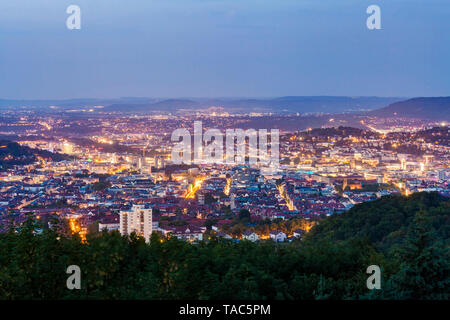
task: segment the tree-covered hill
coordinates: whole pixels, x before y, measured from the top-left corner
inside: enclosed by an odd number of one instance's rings
[[[0,299],[450,299],[450,265],[448,240],[449,212],[448,200],[436,194],[423,193],[407,197],[385,197],[373,202],[355,206],[349,213],[326,219],[313,229],[305,241],[288,243],[233,241],[211,239],[195,244],[174,239],[164,239],[154,234],[149,245],[142,238],[121,236],[117,231],[88,235],[85,244],[76,236],[65,235],[56,224],[39,232],[40,222],[30,219],[19,228],[0,235]],[[378,265],[382,271],[381,289],[369,290],[366,285],[367,266]],[[81,290],[68,290],[66,268],[75,264],[81,268]],[[385,250],[394,244],[397,250]]]
[[[342,138],[351,137],[377,138],[381,135],[376,132],[364,130],[358,128],[350,127],[338,126],[340,127],[319,128],[315,128],[311,130],[299,133],[299,136],[303,138],[305,142],[308,141],[312,138],[317,138],[338,137],[344,137]]]
[[[352,208],[348,211],[340,215],[334,215],[316,225],[307,236],[307,241],[315,242],[322,240],[334,241],[347,240],[353,238],[367,238],[372,245],[383,250],[387,250],[393,246],[398,246],[403,244],[407,233],[413,222],[415,215],[419,212],[425,210],[429,217],[438,237],[447,244],[449,244],[450,232],[450,199],[442,196],[437,193],[428,193],[422,192],[413,194],[407,197],[397,195],[387,196],[377,200],[360,204]]]
[[[450,97],[417,97],[419,98],[414,98],[403,101],[395,102],[383,108],[368,112],[369,115],[373,116],[393,118],[399,117],[425,119],[431,119],[441,121],[449,121],[450,109]]]
[[[55,153],[49,151],[37,149],[30,148],[25,146],[21,146],[19,143],[6,140],[0,140],[0,168],[6,168],[10,167],[14,165],[23,165],[30,164],[36,161],[40,158],[50,161],[58,161],[67,160],[71,158],[66,155]]]

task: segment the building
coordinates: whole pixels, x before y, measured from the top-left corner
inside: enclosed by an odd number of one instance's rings
[[[158,169],[164,169],[166,165],[165,160],[164,158],[160,156],[156,156],[154,159],[155,168]]]
[[[275,241],[278,242],[283,242],[285,241],[287,237],[285,233],[278,231],[275,230],[270,232],[270,238]]]
[[[204,205],[205,203],[205,195],[202,193],[198,193],[198,202],[200,205]]]
[[[423,157],[425,161],[425,164],[428,164],[432,162],[434,156],[429,154],[425,155]]]
[[[74,145],[68,142],[64,142],[66,143],[63,143],[62,148],[62,153],[68,154],[70,155],[74,153],[73,146]]]
[[[295,238],[299,238],[301,239],[305,233],[305,231],[301,229],[296,229],[295,231],[294,229],[293,235]]]
[[[230,199],[230,209],[232,210],[236,209],[236,200],[235,202],[236,196],[233,194],[231,194]]]
[[[139,157],[137,160],[137,169],[140,170],[138,171],[142,173],[142,170],[145,163],[145,161],[144,157]]]
[[[203,234],[206,230],[206,228],[193,226],[189,226],[169,227],[163,227],[159,229],[163,234],[163,235],[168,237],[173,236],[181,240],[186,240],[191,242],[198,241],[202,241],[203,239]]]
[[[442,170],[438,171],[438,178],[441,182],[442,181],[446,180],[446,172],[445,170]]]
[[[120,233],[123,235],[129,235],[134,232],[138,235],[144,237],[147,243],[150,241],[150,237],[153,229],[152,224],[152,208],[148,209],[143,205],[133,205],[130,210],[122,211],[120,213]]]
[[[219,237],[227,239],[233,239],[233,237],[229,235],[224,233],[225,232],[218,232],[217,235],[217,237]]]
[[[119,230],[120,228],[120,224],[118,223],[99,223],[98,226],[98,228],[100,232],[104,230],[111,231],[115,230]]]
[[[249,231],[247,231],[243,233],[243,238],[250,241],[254,242],[258,240],[259,238],[257,234],[253,232]]]

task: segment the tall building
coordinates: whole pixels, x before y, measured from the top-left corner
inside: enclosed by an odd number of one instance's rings
[[[438,179],[442,181],[446,180],[446,171],[444,170],[439,170],[438,173]]]
[[[424,155],[425,163],[426,164],[428,164],[432,162],[434,156],[432,155]]]
[[[133,205],[130,210],[122,211],[120,213],[120,233],[123,235],[129,235],[134,232],[138,235],[144,237],[147,243],[150,241],[150,237],[152,233],[152,209],[146,209],[144,205]]]
[[[407,166],[407,162],[408,156],[407,154],[397,154],[397,156],[400,161],[400,166],[401,170],[406,170]]]
[[[154,160],[156,170],[157,169],[164,169],[165,167],[165,160],[164,158],[160,156],[156,156]]]
[[[407,163],[405,158],[402,158],[401,161],[401,168],[402,170],[406,170]]]
[[[204,205],[205,203],[205,195],[202,193],[198,193],[198,202],[200,205]]]
[[[422,173],[425,169],[425,165],[422,161],[420,164],[420,171],[422,171]]]
[[[143,157],[139,157],[137,160],[137,168],[140,172],[141,174],[142,172],[143,166],[145,162],[145,159]]]
[[[233,210],[236,208],[235,194],[233,194],[235,193],[231,194],[230,199],[230,209]]]

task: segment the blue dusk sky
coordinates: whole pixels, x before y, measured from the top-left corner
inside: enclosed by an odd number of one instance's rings
[[[126,96],[151,97],[264,97],[294,95],[407,96],[439,96],[450,95],[450,0],[225,0],[221,1],[191,0],[1,0],[0,5],[0,98],[19,99],[109,98]],[[68,30],[66,26],[67,8],[71,4],[81,7],[81,30]],[[366,27],[367,7],[374,4],[381,8],[381,30],[370,30]]]

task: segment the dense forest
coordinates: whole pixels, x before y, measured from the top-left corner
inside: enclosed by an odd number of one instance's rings
[[[0,235],[0,299],[449,299],[449,234],[450,200],[435,193],[419,193],[408,197],[390,196],[371,202],[357,205],[347,212],[324,219],[314,226],[303,241],[290,243],[231,241],[214,238],[195,244],[172,239],[163,239],[154,234],[149,245],[136,236],[123,237],[117,232],[105,232],[88,236],[86,243],[82,243],[78,236],[64,236],[60,225],[38,231],[39,222],[31,219],[19,227]],[[382,289],[369,290],[366,285],[367,269],[371,265],[379,265],[382,271]],[[68,265],[78,265],[81,269],[81,290],[69,290],[66,286]]]
[[[344,138],[351,137],[374,138],[379,138],[380,134],[376,132],[372,131],[363,130],[358,128],[350,127],[338,126],[340,127],[320,128],[315,128],[309,131],[301,132],[298,135],[303,138],[303,141],[311,141],[314,137],[316,142],[321,140],[326,141],[330,137],[339,137]]]

